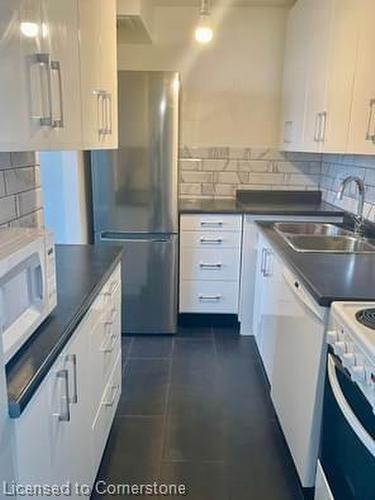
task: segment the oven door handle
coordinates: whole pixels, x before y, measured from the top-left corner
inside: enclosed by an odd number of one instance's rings
[[[347,401],[341,389],[336,373],[335,363],[331,354],[328,354],[328,377],[331,388],[336,401],[343,415],[356,435],[372,456],[375,456],[375,440],[371,437],[355,415]]]

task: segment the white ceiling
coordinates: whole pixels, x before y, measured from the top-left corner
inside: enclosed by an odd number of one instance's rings
[[[216,3],[223,3],[235,6],[285,6],[292,5],[297,0],[211,0],[212,6]],[[197,6],[200,4],[200,0],[152,0],[155,5],[166,6]]]

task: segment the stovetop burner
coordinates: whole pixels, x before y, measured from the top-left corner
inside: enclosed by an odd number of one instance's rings
[[[372,309],[365,309],[361,310],[356,313],[356,318],[358,322],[367,327],[371,329],[375,330],[375,308],[370,308]]]

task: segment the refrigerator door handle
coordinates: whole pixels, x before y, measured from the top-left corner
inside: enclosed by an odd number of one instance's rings
[[[102,232],[99,236],[101,241],[110,242],[144,242],[163,243],[167,243],[171,241],[171,236],[167,236],[159,235],[161,236],[153,235],[145,235],[145,237],[141,237],[140,235],[136,235],[130,238],[128,234],[120,233],[114,233]]]

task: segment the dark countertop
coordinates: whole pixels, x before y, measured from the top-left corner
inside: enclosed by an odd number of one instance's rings
[[[319,215],[336,216],[343,216],[344,212],[343,210],[325,202],[321,201],[321,192],[315,191],[239,191],[236,199],[181,199],[179,205],[179,212],[187,214],[204,213],[239,214],[270,215],[294,215],[315,216]]]
[[[333,301],[375,301],[375,255],[363,254],[352,254],[300,253],[293,250],[272,227],[272,223],[266,222],[257,222],[258,225],[275,250],[303,282],[310,293],[321,306],[329,307]]]
[[[12,418],[18,418],[49,371],[51,367],[97,296],[101,288],[108,279],[121,258],[121,249],[117,247],[110,247],[83,245],[56,245],[57,293],[58,305],[50,317],[42,324],[14,357],[9,362],[6,367],[8,389],[9,413]]]

